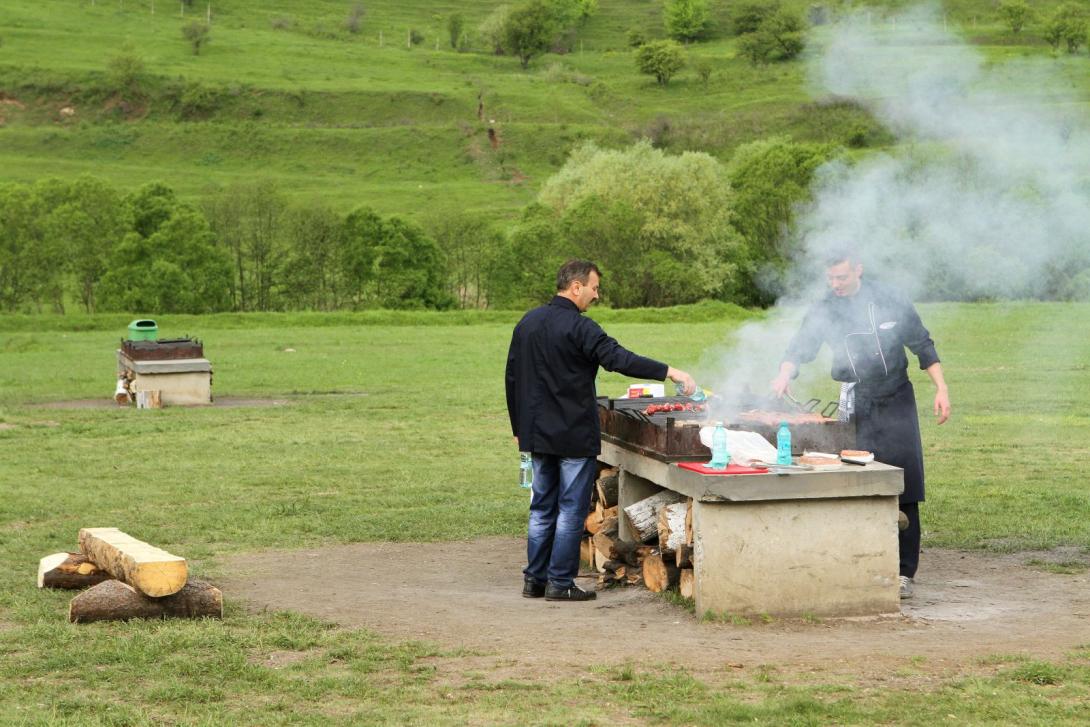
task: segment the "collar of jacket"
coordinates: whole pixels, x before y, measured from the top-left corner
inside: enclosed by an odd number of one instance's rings
[[[566,307],[577,312],[581,313],[575,303],[569,299],[565,297],[557,295],[550,301],[549,305],[561,307]]]

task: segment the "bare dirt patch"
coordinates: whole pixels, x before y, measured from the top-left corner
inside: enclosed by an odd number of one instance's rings
[[[875,618],[755,621],[752,625],[701,622],[697,617],[638,587],[601,591],[597,601],[580,604],[554,603],[520,597],[524,541],[511,538],[489,538],[466,542],[357,544],[309,550],[267,552],[235,556],[223,563],[221,585],[227,597],[241,598],[255,609],[293,610],[348,626],[363,626],[395,639],[422,640],[465,651],[463,668],[482,669],[514,678],[566,673],[592,665],[672,663],[698,673],[736,672],[770,665],[797,673],[823,672],[885,682],[905,678],[906,669],[919,677],[986,668],[990,656],[1015,654],[1035,658],[1057,658],[1090,640],[1090,578],[1085,573],[1072,575],[1045,572],[1023,564],[1036,554],[998,555],[930,549],[923,556],[914,599],[905,602],[901,613]]]

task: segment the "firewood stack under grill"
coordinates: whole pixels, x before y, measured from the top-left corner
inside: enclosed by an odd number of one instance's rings
[[[620,511],[617,501],[619,472],[614,468],[605,468],[600,471],[592,497],[591,509],[585,520],[585,534],[581,548],[581,557],[586,566],[598,572],[598,588],[620,585],[642,585],[656,593],[676,588],[684,598],[693,598],[693,586],[691,500],[669,491],[661,491]],[[629,532],[637,533],[638,543],[619,539],[619,519],[625,517]]]

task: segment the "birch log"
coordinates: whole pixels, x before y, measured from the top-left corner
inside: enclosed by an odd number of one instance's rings
[[[96,585],[112,577],[80,553],[72,553],[62,552],[43,557],[40,561],[38,572],[38,588],[81,589]]]
[[[158,597],[170,595],[182,589],[186,583],[188,574],[186,560],[138,540],[115,528],[85,528],[80,530],[79,537],[80,550],[93,562],[115,578],[129,584],[147,596]]]
[[[663,555],[672,555],[680,548],[685,546],[686,535],[685,522],[688,506],[685,501],[661,506],[658,510],[658,538],[659,548]]]
[[[682,500],[682,496],[670,490],[664,490],[624,508],[624,513],[627,519],[631,532],[636,534],[640,542],[649,542],[657,538],[658,526],[658,508],[664,505],[676,503]]]
[[[113,579],[99,584],[77,595],[70,604],[69,621],[82,623],[106,620],[126,620],[140,618],[150,619],[171,617],[188,618],[198,618],[203,617],[222,618],[223,605],[221,591],[210,584],[195,580],[188,583],[175,594],[159,598],[150,598],[127,584]]]

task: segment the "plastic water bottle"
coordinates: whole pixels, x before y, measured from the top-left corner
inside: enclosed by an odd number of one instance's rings
[[[791,434],[786,421],[781,421],[777,434],[777,464],[782,465],[792,465],[792,459]]]
[[[717,422],[712,435],[712,458],[708,465],[709,469],[722,470],[726,469],[730,461],[730,457],[727,442],[727,432],[722,422]]]
[[[528,489],[532,487],[533,481],[533,476],[532,455],[528,452],[520,452],[520,476],[519,483],[520,487]]]
[[[699,403],[704,402],[707,398],[706,392],[699,386],[697,386],[692,394],[691,393],[688,397],[691,401]],[[677,396],[684,396],[683,391],[683,384],[679,383],[675,383],[675,391]]]

